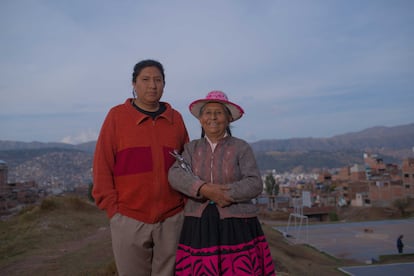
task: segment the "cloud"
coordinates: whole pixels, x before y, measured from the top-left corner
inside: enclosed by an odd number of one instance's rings
[[[411,14],[414,7],[413,1],[311,1],[210,1],[206,2],[180,1],[142,2],[138,1],[0,1],[0,24],[7,27],[1,28],[0,61],[0,128],[9,130],[0,136],[23,140],[31,139],[75,141],[80,134],[88,130],[97,134],[103,118],[110,107],[123,102],[131,95],[131,76],[133,65],[141,59],[156,58],[165,65],[167,82],[163,99],[169,102],[182,113],[193,137],[199,137],[199,125],[188,112],[188,104],[195,99],[204,97],[210,89],[224,90],[231,99],[244,107],[247,114],[235,127],[235,132],[247,139],[275,138],[294,136],[317,136],[341,133],[354,120],[353,115],[363,112],[365,119],[357,122],[354,127],[370,127],[373,123],[388,122],[387,118],[377,114],[391,114],[391,110],[399,110],[391,121],[398,123],[414,117],[414,111],[407,107],[407,102],[413,101],[412,92],[414,85],[414,19]],[[44,125],[52,129],[46,132]],[[324,126],[316,127],[322,121]]]
[[[78,144],[97,140],[98,135],[99,134],[92,130],[86,130],[86,131],[79,133],[74,136],[67,136],[63,138],[60,142],[64,143],[73,144]]]

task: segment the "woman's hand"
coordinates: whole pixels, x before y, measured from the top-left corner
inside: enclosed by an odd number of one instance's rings
[[[200,195],[214,202],[219,206],[221,207],[225,207],[233,203],[233,199],[227,195],[227,191],[231,189],[227,187],[219,184],[207,183],[203,185],[202,185],[199,191]]]

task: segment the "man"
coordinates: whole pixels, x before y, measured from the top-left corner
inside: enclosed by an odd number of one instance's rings
[[[181,115],[167,103],[160,101],[165,85],[165,76],[162,64],[154,60],[143,60],[135,65],[132,76],[133,98],[127,99],[124,103],[111,108],[103,123],[97,143],[94,157],[93,174],[94,179],[93,196],[98,207],[106,211],[109,218],[112,238],[112,246],[119,275],[174,275],[175,255],[183,218],[184,197],[169,186],[167,172],[175,160],[171,154],[174,150],[181,152],[185,143],[190,140]]]
[[[397,240],[397,245],[398,253],[401,253],[399,254],[403,253],[403,249],[404,245],[402,241],[403,235],[400,235]]]

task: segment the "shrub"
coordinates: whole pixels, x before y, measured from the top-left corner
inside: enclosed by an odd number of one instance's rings
[[[88,190],[88,198],[91,202],[95,202],[95,201],[92,195],[93,183],[91,183],[93,182],[89,183]]]
[[[43,199],[40,205],[40,209],[45,211],[49,211],[57,209],[59,206],[59,204],[56,198],[50,197],[46,197],[48,198]]]
[[[407,209],[409,205],[409,201],[408,198],[398,198],[400,199],[396,199],[393,203],[393,206],[399,210],[402,216],[404,216],[406,213],[406,209]]]
[[[332,221],[337,221],[339,220],[338,216],[336,212],[333,212],[329,213],[329,220]]]

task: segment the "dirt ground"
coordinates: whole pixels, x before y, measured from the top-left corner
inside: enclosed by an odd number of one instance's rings
[[[62,243],[57,245],[57,250],[40,250],[29,255],[24,258],[5,267],[0,267],[0,275],[112,275],[116,275],[112,257],[109,227],[103,227],[98,229],[93,234],[82,239]],[[288,244],[280,234],[272,228],[270,224],[262,224],[271,249],[273,258],[278,275],[344,275],[335,268],[340,266],[356,264],[351,262],[336,260],[310,247],[302,245],[296,245]],[[93,264],[103,264],[100,268],[95,267]]]
[[[99,225],[93,225],[93,231],[85,232],[82,236],[72,240],[58,241],[48,249],[39,247],[26,252],[9,262],[0,262],[0,275],[116,275],[112,252],[109,227],[106,222]],[[277,231],[271,227],[287,220],[288,214],[263,211],[260,216],[264,232],[269,243],[278,275],[316,275],[320,276],[327,275],[345,275],[336,268],[345,266],[362,265],[350,260],[337,259],[323,253],[309,246],[301,244],[291,244]],[[358,211],[348,210],[339,216],[343,220],[351,220],[352,215],[354,220],[383,219],[399,216],[394,212],[388,210],[360,209]],[[104,212],[96,211],[88,215],[101,217],[105,216]]]
[[[290,243],[278,232],[275,231],[271,226],[282,225],[288,221],[289,214],[284,212],[269,211],[263,208],[260,214],[261,222],[267,238],[272,250],[272,255],[279,275],[345,275],[337,267],[366,265],[365,264],[354,260],[338,259],[320,252],[315,248],[302,244],[294,244]],[[404,217],[398,210],[390,208],[368,207],[363,208],[359,207],[342,208],[337,210],[338,220],[342,222],[352,222],[369,221],[393,219],[400,219]],[[394,262],[414,262],[414,256],[405,256],[399,259],[396,254]],[[414,212],[413,203],[407,209],[406,215]],[[314,224],[319,222],[310,222]]]

